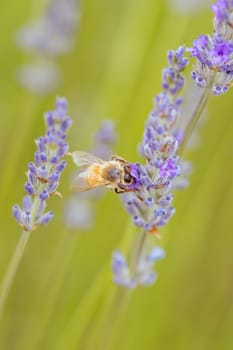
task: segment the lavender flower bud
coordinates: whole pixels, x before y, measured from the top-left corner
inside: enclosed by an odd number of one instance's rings
[[[40,216],[40,219],[39,217],[36,223],[40,225],[48,224],[53,218],[54,216],[53,212],[49,211],[51,212],[48,212]]]

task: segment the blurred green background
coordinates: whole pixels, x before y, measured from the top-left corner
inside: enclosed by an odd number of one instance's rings
[[[189,152],[186,156],[193,164],[194,170],[189,188],[176,194],[175,201],[177,212],[169,224],[163,229],[160,244],[166,249],[167,257],[157,265],[159,281],[152,287],[141,287],[129,293],[121,303],[122,294],[111,280],[110,262],[112,250],[122,247],[127,251],[131,237],[137,234],[118,197],[109,191],[96,204],[96,222],[94,228],[86,232],[65,229],[63,221],[64,202],[70,195],[68,182],[75,167],[70,163],[63,175],[60,188],[64,199],[50,198],[48,208],[55,211],[55,219],[45,228],[39,228],[31,236],[9,296],[0,326],[0,350],[7,350],[106,350],[157,349],[162,350],[233,349],[233,245],[232,214],[233,144],[232,91],[221,97],[212,97],[208,105],[208,119],[201,132],[201,143],[195,151]],[[115,121],[119,137],[114,153],[133,161],[138,159],[137,146],[142,134],[145,120],[152,107],[152,97],[160,91],[161,70],[166,64],[166,53],[169,48],[175,49],[181,44],[191,45],[191,41],[199,34],[212,32],[212,15],[207,2],[200,10],[182,13],[172,6],[173,1],[139,0],[84,0],[81,7],[81,19],[73,50],[56,59],[64,78],[62,85],[46,96],[39,97],[20,87],[16,79],[16,72],[19,66],[33,59],[28,53],[16,47],[14,39],[15,33],[21,26],[41,15],[46,7],[46,1],[23,0],[19,1],[1,1],[0,26],[1,53],[0,58],[0,103],[1,109],[0,146],[0,218],[1,224],[0,247],[0,274],[2,279],[19,238],[20,230],[10,213],[13,203],[20,203],[24,192],[25,173],[28,161],[32,160],[35,149],[34,139],[44,133],[43,113],[54,108],[55,96],[66,96],[69,102],[69,111],[74,121],[69,137],[71,149],[89,149],[92,139],[92,135],[106,117]]]

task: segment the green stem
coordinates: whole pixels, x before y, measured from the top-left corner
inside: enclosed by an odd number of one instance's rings
[[[1,285],[0,294],[0,319],[1,319],[8,296],[20,263],[27,243],[31,233],[31,231],[23,231],[21,235],[13,255],[9,264]]]
[[[103,327],[102,336],[101,340],[99,344],[97,344],[97,350],[107,350],[111,348],[115,341],[115,335],[117,327],[118,326],[121,319],[121,317],[123,313],[127,308],[129,300],[130,295],[131,295],[130,291],[125,289],[126,288],[118,288],[115,295],[110,309],[105,321],[105,327]]]
[[[137,272],[137,267],[139,262],[142,255],[143,250],[146,239],[146,238],[148,234],[147,232],[143,230],[139,235],[139,236],[136,241],[132,250],[131,265],[131,269],[132,275],[135,275]]]
[[[179,154],[182,154],[184,151],[196,126],[199,120],[206,105],[209,95],[209,90],[205,88],[199,100],[195,109],[192,117],[187,125],[185,129],[184,136],[184,137],[180,145]]]
[[[130,291],[125,288],[117,288],[115,293],[111,301],[110,300],[110,305],[109,310],[106,316],[105,326],[103,326],[102,335],[99,342],[96,347],[97,350],[105,350],[109,349],[116,339],[115,340],[114,334],[115,336],[115,331],[123,313],[126,310],[130,295],[131,295]],[[145,244],[148,233],[143,230],[139,235],[133,245],[131,260],[130,264],[131,272],[132,276],[136,276],[138,264],[141,258]]]

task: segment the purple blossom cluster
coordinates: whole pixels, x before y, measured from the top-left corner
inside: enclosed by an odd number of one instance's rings
[[[115,283],[131,289],[135,288],[140,285],[150,285],[154,283],[157,279],[157,275],[153,268],[155,263],[165,257],[164,249],[157,247],[152,249],[149,253],[143,255],[139,258],[132,274],[132,269],[128,266],[127,262],[122,253],[118,251],[113,253],[112,262],[113,279]]]
[[[67,132],[72,122],[71,118],[67,116],[67,101],[63,98],[58,98],[56,104],[56,110],[45,113],[46,134],[40,137],[35,141],[37,148],[34,158],[34,162],[28,163],[27,180],[24,187],[27,193],[22,202],[22,210],[17,204],[13,206],[12,210],[14,218],[24,230],[31,231],[35,229],[39,225],[47,224],[53,217],[53,213],[50,211],[45,213],[46,203],[50,196],[56,193],[59,184],[60,176],[66,165],[66,161],[62,159],[68,152],[69,147],[65,140],[67,135]]]
[[[19,47],[35,55],[35,57],[32,64],[22,66],[18,73],[18,78],[21,84],[33,93],[40,95],[45,95],[56,88],[61,81],[61,73],[55,61],[55,58],[66,53],[72,49],[75,43],[75,37],[79,16],[79,8],[77,0],[50,0],[44,14],[40,16],[37,20],[22,27],[16,34],[16,42]]]
[[[112,153],[112,149],[115,143],[116,143],[117,138],[114,121],[110,120],[104,120],[101,125],[100,129],[94,134],[93,139],[93,145],[91,151],[94,155],[102,159],[107,160],[109,159]]]
[[[44,14],[36,21],[23,27],[18,31],[16,39],[19,46],[31,52],[34,52],[38,54],[45,55],[55,56],[63,54],[71,49],[74,44],[74,36],[77,20],[78,13],[77,12],[77,0],[50,0]]]
[[[214,30],[218,33],[220,34],[227,40],[233,39],[233,1],[231,0],[219,0],[215,3],[211,7],[215,15],[214,20]]]
[[[163,90],[155,99],[154,108],[150,114],[146,124],[142,142],[140,148],[141,154],[146,158],[146,165],[137,164],[137,176],[138,180],[135,186],[135,191],[125,194],[123,198],[126,207],[128,211],[132,216],[135,225],[142,228],[146,231],[157,234],[157,228],[166,224],[176,210],[172,206],[173,195],[171,193],[172,185],[175,179],[180,175],[181,171],[179,160],[177,153],[179,142],[174,135],[175,125],[180,113],[181,98],[178,95],[182,88],[184,83],[184,79],[182,73],[188,62],[184,55],[185,50],[183,46],[176,51],[169,51],[168,56],[168,60],[169,66],[163,70],[162,81]],[[134,176],[136,176],[134,167]]]
[[[198,87],[207,88],[213,95],[221,95],[229,90],[232,84],[233,74],[233,17],[233,4],[232,0],[219,0],[211,7],[215,15],[214,20],[214,31],[212,35],[200,35],[197,39],[193,41],[193,47],[189,49],[191,56],[196,58],[196,63],[192,73],[192,77]]]
[[[29,64],[22,65],[17,73],[17,78],[21,85],[34,94],[40,96],[44,96],[55,90],[59,86],[61,82],[61,75],[58,67],[56,63],[51,60],[44,59],[37,62],[35,61]]]
[[[191,16],[195,15],[207,8],[209,0],[204,0],[206,1],[200,0],[167,0],[167,5],[170,11],[170,9],[172,9],[176,12],[186,15]]]

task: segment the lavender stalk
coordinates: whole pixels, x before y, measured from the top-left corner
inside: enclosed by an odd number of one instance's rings
[[[183,135],[183,137],[180,143],[179,154],[181,155],[184,151],[186,149],[187,143],[188,143],[199,120],[205,108],[209,95],[209,91],[206,89],[205,89],[202,94],[194,112],[185,129]]]
[[[65,141],[67,132],[73,121],[67,115],[67,101],[63,98],[58,98],[55,111],[45,113],[46,134],[36,140],[37,149],[34,162],[28,163],[27,180],[24,187],[27,193],[23,198],[22,203],[22,208],[17,204],[13,206],[12,213],[15,219],[23,230],[19,241],[8,267],[1,286],[0,295],[0,317],[2,314],[5,303],[22,257],[27,243],[32,231],[41,226],[48,224],[53,218],[54,214],[50,211],[45,212],[48,198],[55,194],[60,195],[57,191],[61,174],[66,165],[66,161],[62,159],[68,152],[69,146]]]
[[[157,277],[152,268],[155,262],[163,258],[165,254],[162,248],[157,247],[145,252],[145,248],[148,232],[156,236],[160,227],[164,226],[174,214],[175,210],[172,206],[173,194],[171,193],[173,182],[181,173],[178,154],[179,142],[174,135],[176,123],[180,113],[181,99],[179,94],[184,84],[184,79],[182,72],[185,68],[188,62],[184,55],[185,51],[184,47],[180,47],[177,51],[168,51],[168,60],[169,66],[163,71],[162,82],[163,91],[155,98],[155,106],[147,121],[141,145],[141,153],[146,161],[146,165],[135,164],[133,168],[134,175],[137,179],[137,188],[134,192],[128,193],[123,198],[126,208],[132,217],[135,226],[141,228],[142,232],[133,250],[130,267],[120,252],[113,254],[113,262],[112,264],[114,279],[116,283],[129,288],[134,288],[139,285],[149,285],[154,283]]]
[[[8,295],[14,279],[17,272],[18,267],[24,253],[24,251],[30,236],[30,231],[23,231],[21,235],[17,245],[14,253],[9,264],[1,286],[0,297],[0,320],[1,318]]]

